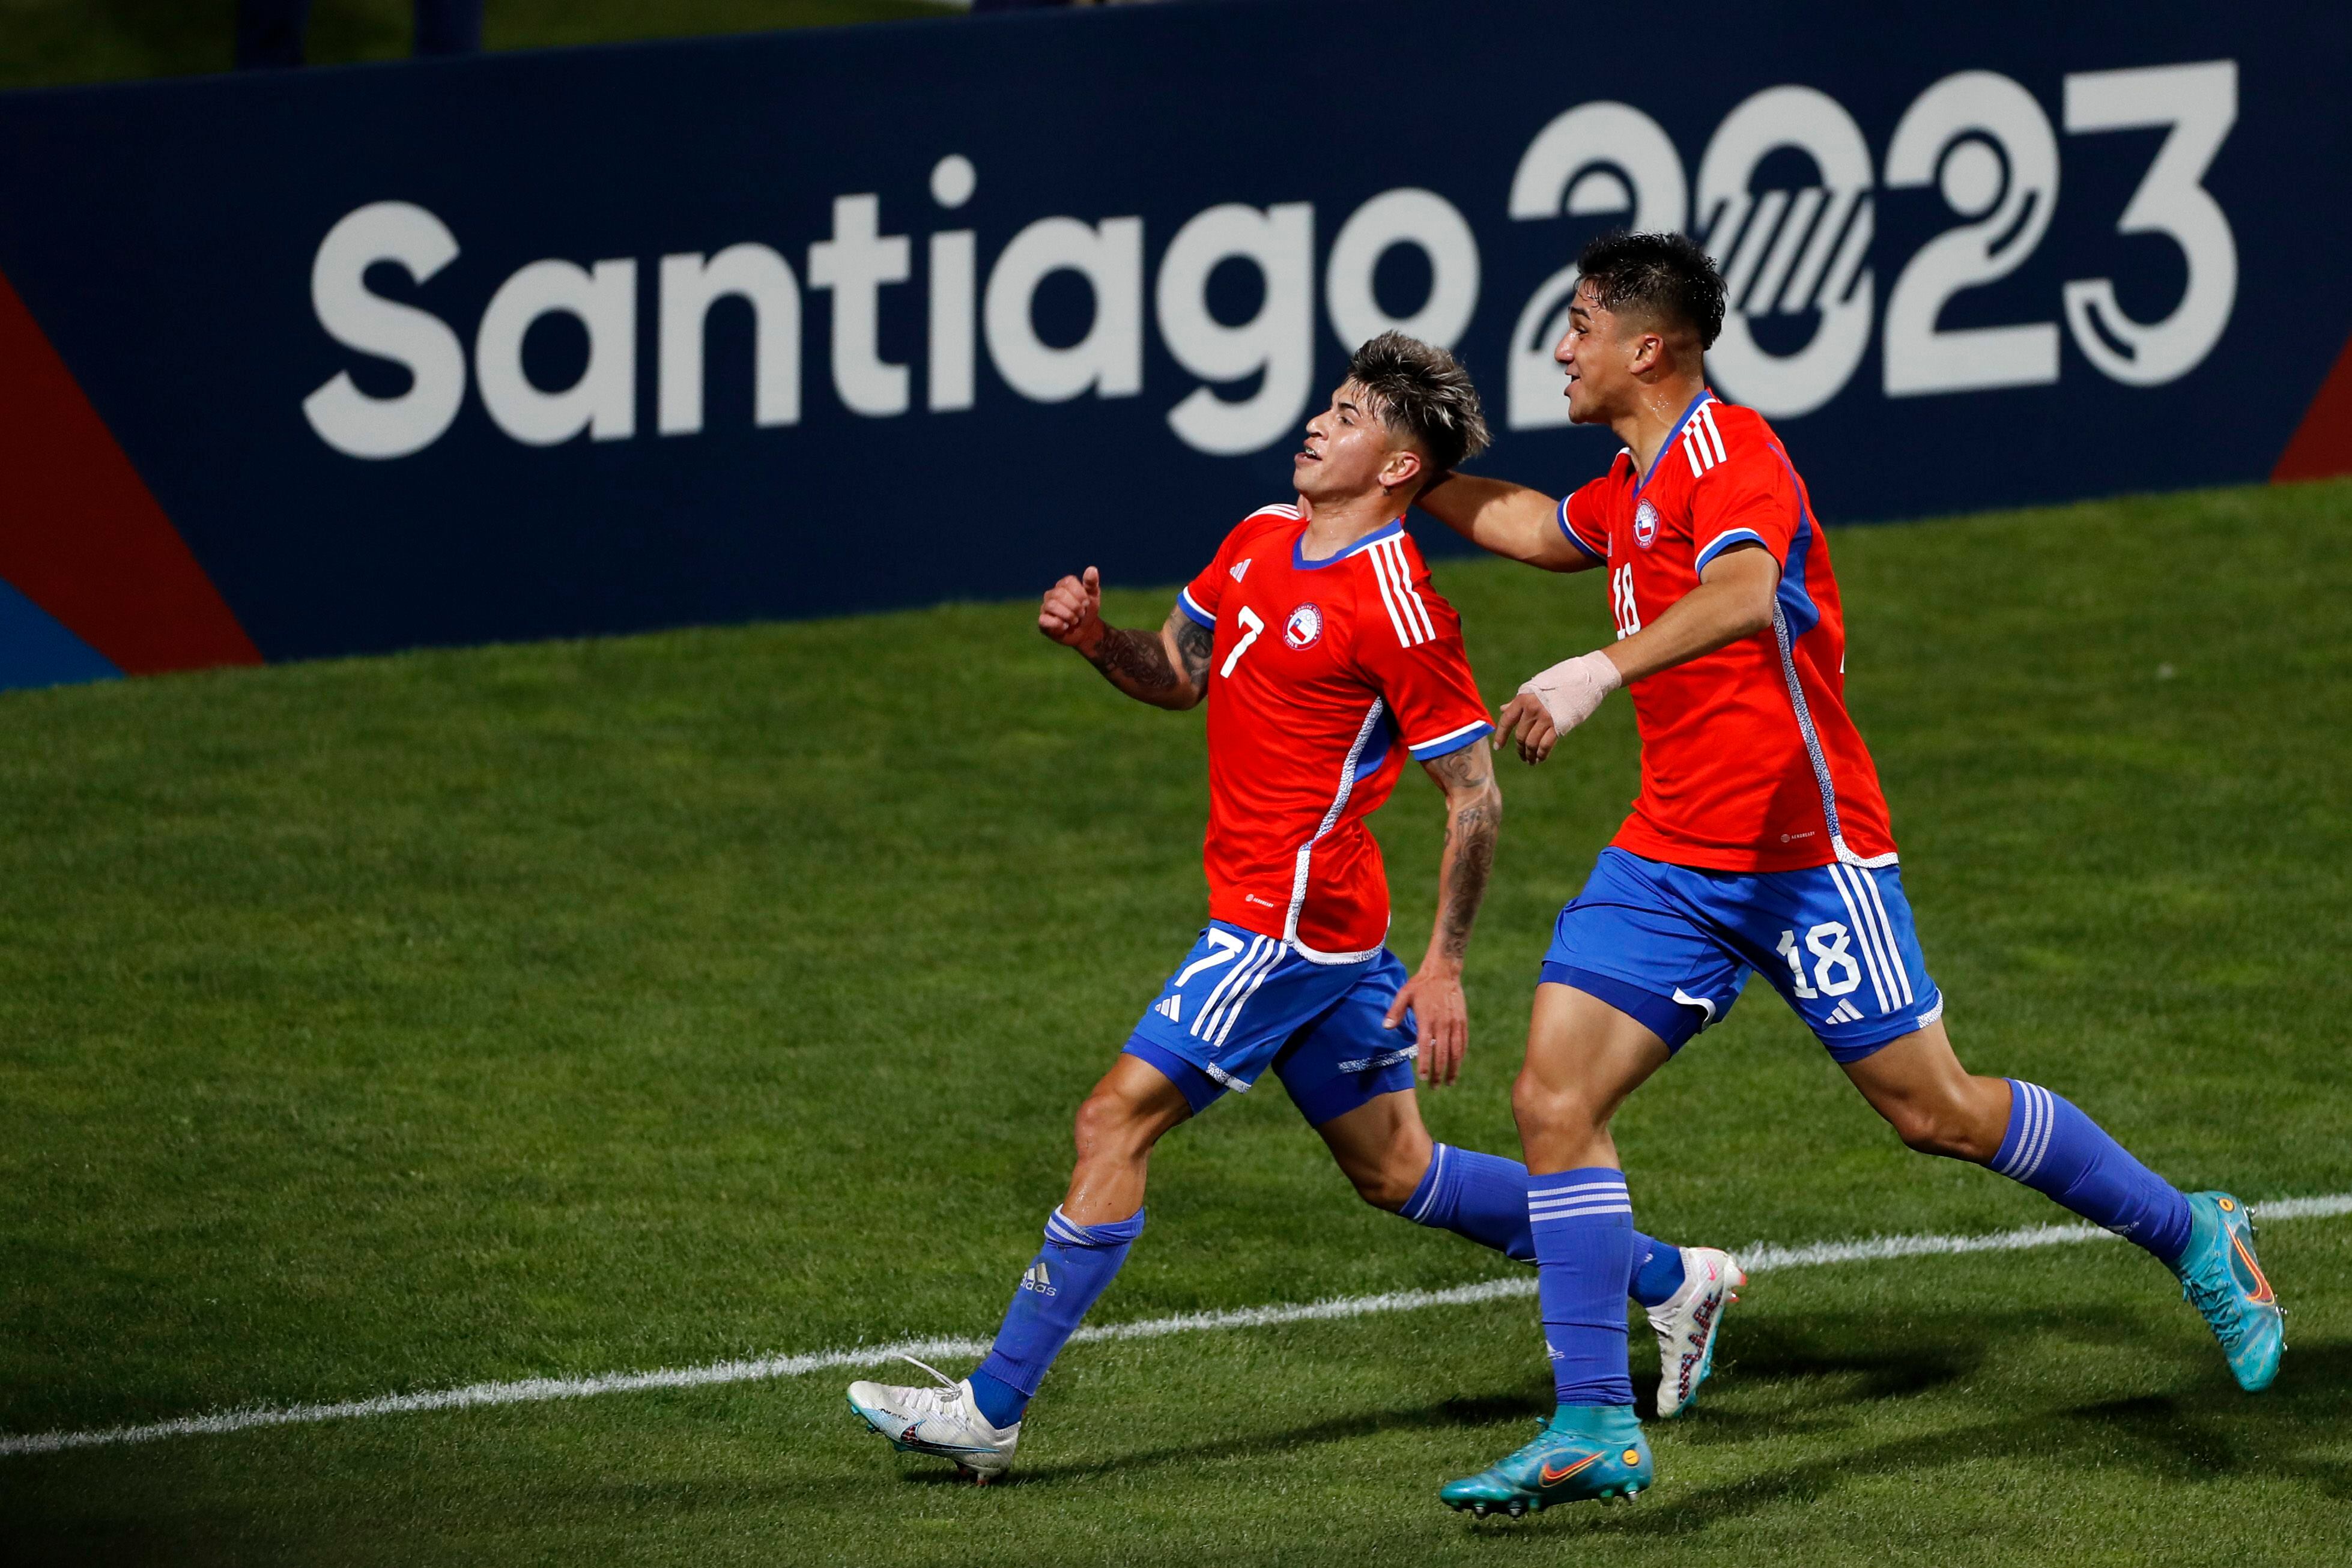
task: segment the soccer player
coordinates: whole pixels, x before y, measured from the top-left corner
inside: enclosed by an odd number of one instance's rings
[[[1720,402],[1706,387],[1702,356],[1723,323],[1724,286],[1710,258],[1682,235],[1618,233],[1587,246],[1559,360],[1573,422],[1607,424],[1625,444],[1607,473],[1560,502],[1517,485],[1470,476],[1442,478],[1417,497],[1424,508],[1487,550],[1553,571],[1606,568],[1617,641],[1538,674],[1502,711],[1500,737],[1537,762],[1622,685],[1630,688],[1642,743],[1642,788],[1629,817],[1558,923],[1542,970],[1514,1107],[1527,1157],[1543,1323],[1554,1369],[1558,1410],[1544,1434],[1485,1473],[1444,1486],[1444,1501],[1481,1513],[1636,1493],[1652,1483],[1652,1458],[1632,1408],[1620,1295],[1633,1215],[1609,1126],[1624,1098],[1734,1004],[1745,969],[1765,976],[1908,1147],[1986,1166],[2147,1249],[2178,1275],[2247,1391],[2271,1382],[2283,1347],[2281,1311],[2255,1260],[2245,1206],[2226,1192],[2183,1194],[2148,1170],[2074,1105],[2041,1085],[1969,1074],[1947,1038],[1943,997],[1925,968],[1874,767],[1842,698],[1846,649],[1829,545],[1789,456],[1763,417]]]
[[[1364,345],[1293,463],[1297,502],[1257,510],[1233,530],[1154,634],[1105,625],[1097,571],[1062,580],[1043,598],[1040,632],[1082,654],[1129,697],[1177,711],[1207,702],[1212,807],[1204,846],[1212,919],[1076,1116],[1076,1172],[1014,1292],[992,1353],[968,1378],[933,1387],[852,1384],[851,1406],[899,1448],[946,1457],[984,1482],[1010,1467],[1026,1403],[1142,1230],[1147,1160],[1158,1139],[1229,1090],[1245,1092],[1271,1070],[1367,1202],[1532,1261],[1526,1168],[1516,1162],[1433,1143],[1416,1108],[1414,1070],[1439,1084],[1455,1080],[1467,1038],[1461,967],[1495,854],[1501,804],[1486,739],[1494,732],[1464,651],[1456,612],[1436,591],[1401,518],[1424,481],[1485,447],[1487,434],[1474,387],[1449,353],[1391,332]],[[1643,1239],[1616,1282],[1620,1331],[1628,1291],[1651,1309],[1664,1363],[1661,1407],[1685,1403],[1705,1375],[1723,1306],[1743,1276],[1720,1250],[1668,1247]],[[1444,790],[1447,820],[1436,921],[1422,967],[1412,977],[1384,946],[1391,917],[1381,858],[1363,820],[1387,798],[1410,755]]]

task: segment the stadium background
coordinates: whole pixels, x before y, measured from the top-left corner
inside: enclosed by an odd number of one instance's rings
[[[1790,7],[1676,13],[1670,78],[1599,68],[1591,16],[1538,5],[1192,3],[505,53],[851,7],[488,7],[486,56],[87,86],[45,81],[228,65],[231,9],[22,4],[0,104],[0,684],[13,717],[1,989],[0,1435],[83,1431],[215,1411],[986,1331],[1066,1160],[1062,1119],[1197,918],[1198,728],[1126,710],[1026,632],[1018,595],[1091,559],[1142,622],[1243,507],[1280,493],[1288,434],[1357,334],[1398,319],[1458,342],[1506,427],[1489,471],[1564,486],[1606,460],[1606,437],[1549,425],[1538,348],[1576,242],[1630,215],[1722,235],[1745,301],[1720,390],[1773,413],[1834,528],[1855,624],[1854,702],[1887,777],[1928,942],[1969,1057],[2092,1102],[2175,1179],[2310,1199],[2352,1189],[2344,1053],[2347,491],[2352,450],[2347,22],[2336,9]],[[850,1428],[831,1378],[0,1458],[0,1531],[35,1560],[1293,1561],[1339,1544],[1370,1562],[1720,1548],[1759,1561],[2326,1560],[2352,1483],[2347,1244],[2314,1218],[2271,1231],[2294,1348],[2275,1398],[2232,1401],[2191,1319],[2110,1249],[1759,1277],[1702,1417],[1661,1442],[1667,1492],[1643,1517],[1468,1533],[1423,1495],[1540,1405],[1520,1306],[1086,1350],[1055,1377],[1027,1485],[985,1500],[922,1486]],[[1785,1020],[1751,1003],[1625,1124],[1645,1224],[1727,1242],[1998,1231],[2047,1210],[1893,1149]],[[1354,1208],[1277,1102],[1191,1127],[1159,1161],[1152,1238],[1101,1314],[1115,1320],[1511,1277],[1506,1268]],[[1507,1148],[1507,1071],[1537,938],[1630,792],[1631,726],[1617,713],[1571,766],[1510,777],[1510,841],[1470,977],[1481,1053],[1467,1088],[1431,1103],[1441,1136]],[[1596,595],[1461,558],[1439,563],[1489,694],[1606,631]],[[666,263],[749,246],[704,331],[665,322]],[[872,355],[812,249],[856,228],[877,221]],[[399,6],[317,6],[312,59],[404,53]],[[1382,821],[1409,947],[1436,836],[1407,790]],[[289,666],[70,690],[72,682],[263,662]]]
[[[16,392],[5,438],[26,520],[0,554],[13,682],[864,610],[1029,591],[1078,551],[1122,582],[1179,580],[1251,498],[1282,494],[1287,439],[1355,341],[1393,323],[1457,346],[1497,403],[1496,472],[1573,476],[1600,465],[1609,437],[1565,428],[1549,355],[1578,241],[1610,223],[1691,227],[1723,253],[1738,308],[1711,362],[1724,392],[1776,417],[1831,521],[1870,520],[2352,469],[2352,379],[2323,394],[2352,334],[2336,256],[2352,241],[2352,193],[2305,172],[2352,163],[2344,125],[2310,110],[2352,65],[2352,30],[2320,9],[2229,26],[2158,9],[2119,29],[2095,6],[2017,27],[1961,9],[1886,24],[1867,5],[1809,3],[1760,26],[1695,28],[1668,82],[1596,100],[1558,80],[1579,22],[1549,4],[1462,6],[1412,87],[1438,113],[1334,120],[1331,105],[1426,14],[1411,0],[1354,5],[1208,3],[540,52],[14,95],[0,110],[0,361]]]

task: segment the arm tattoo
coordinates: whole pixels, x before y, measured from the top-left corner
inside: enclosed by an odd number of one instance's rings
[[[1205,677],[1213,649],[1214,635],[1213,630],[1202,626],[1184,612],[1181,606],[1171,611],[1168,625],[1174,632],[1174,640],[1182,661],[1183,675],[1196,690],[1204,689]]]
[[[1442,952],[1457,962],[1463,957],[1490,878],[1499,831],[1500,803],[1485,746],[1475,743],[1429,763],[1430,773],[1448,790],[1449,798],[1475,791],[1476,795],[1453,811],[1449,820],[1447,850],[1442,873],[1438,940]]]
[[[1124,629],[1107,627],[1100,643],[1087,658],[1114,685],[1138,695],[1163,693],[1174,687],[1179,681],[1158,635]]]

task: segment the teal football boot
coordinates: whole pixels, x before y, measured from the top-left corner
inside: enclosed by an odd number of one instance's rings
[[[1482,1518],[1498,1511],[1516,1518],[1559,1503],[1592,1500],[1632,1499],[1654,1484],[1654,1469],[1650,1450],[1631,1406],[1562,1406],[1533,1441],[1477,1476],[1450,1482],[1441,1490],[1441,1500],[1457,1511],[1468,1511]]]
[[[2284,1311],[2257,1261],[2252,1246],[2254,1228],[2245,1206],[2230,1193],[2211,1191],[2188,1195],[2193,1220],[2189,1243],[2173,1269],[2183,1283],[2184,1298],[2199,1311],[2212,1330],[2241,1387],[2249,1393],[2265,1389],[2275,1377],[2284,1349]]]

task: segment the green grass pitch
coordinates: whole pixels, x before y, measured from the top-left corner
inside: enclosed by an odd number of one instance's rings
[[[1200,924],[1201,720],[1139,708],[1032,632],[1026,604],[984,604],[866,619],[321,664],[6,695],[0,800],[0,1434],[87,1428],[207,1411],[991,1331],[1066,1175],[1067,1116]],[[2279,1386],[2244,1397],[2163,1270],[2121,1244],[1761,1274],[1731,1316],[1717,1378],[1689,1418],[1654,1427],[1661,1484],[1640,1506],[1475,1525],[1436,1505],[1434,1488],[1517,1446],[1549,1397],[1529,1301],[1074,1348],[1034,1405],[1016,1483],[978,1491],[884,1448],[844,1407],[845,1374],[0,1458],[0,1557],[37,1563],[2339,1563],[2352,1507],[2352,1218],[2268,1227],[2264,1257],[2294,1315]],[[1851,697],[1885,771],[1926,946],[1964,1057],[2074,1096],[2175,1181],[2270,1197],[2352,1190],[2352,484],[2176,496],[1832,535],[1851,622]],[[1644,1228],[1721,1244],[1997,1229],[2064,1216],[1986,1172],[1907,1155],[1761,990],[1633,1102],[1620,1133]],[[1097,1321],[1470,1282],[1516,1266],[1359,1205],[1272,1084],[1173,1134],[1154,1163],[1150,1227]],[[1632,716],[1620,699],[1540,771],[1509,764],[1498,878],[1473,953],[1467,1082],[1425,1102],[1442,1138],[1511,1149],[1507,1096],[1542,943],[1634,787]],[[1439,564],[1488,695],[1607,634],[1601,583],[1454,559]],[[1404,954],[1417,957],[1432,904],[1439,797],[1411,777],[1381,815]],[[1168,592],[1120,591],[1115,619],[1157,624]]]

